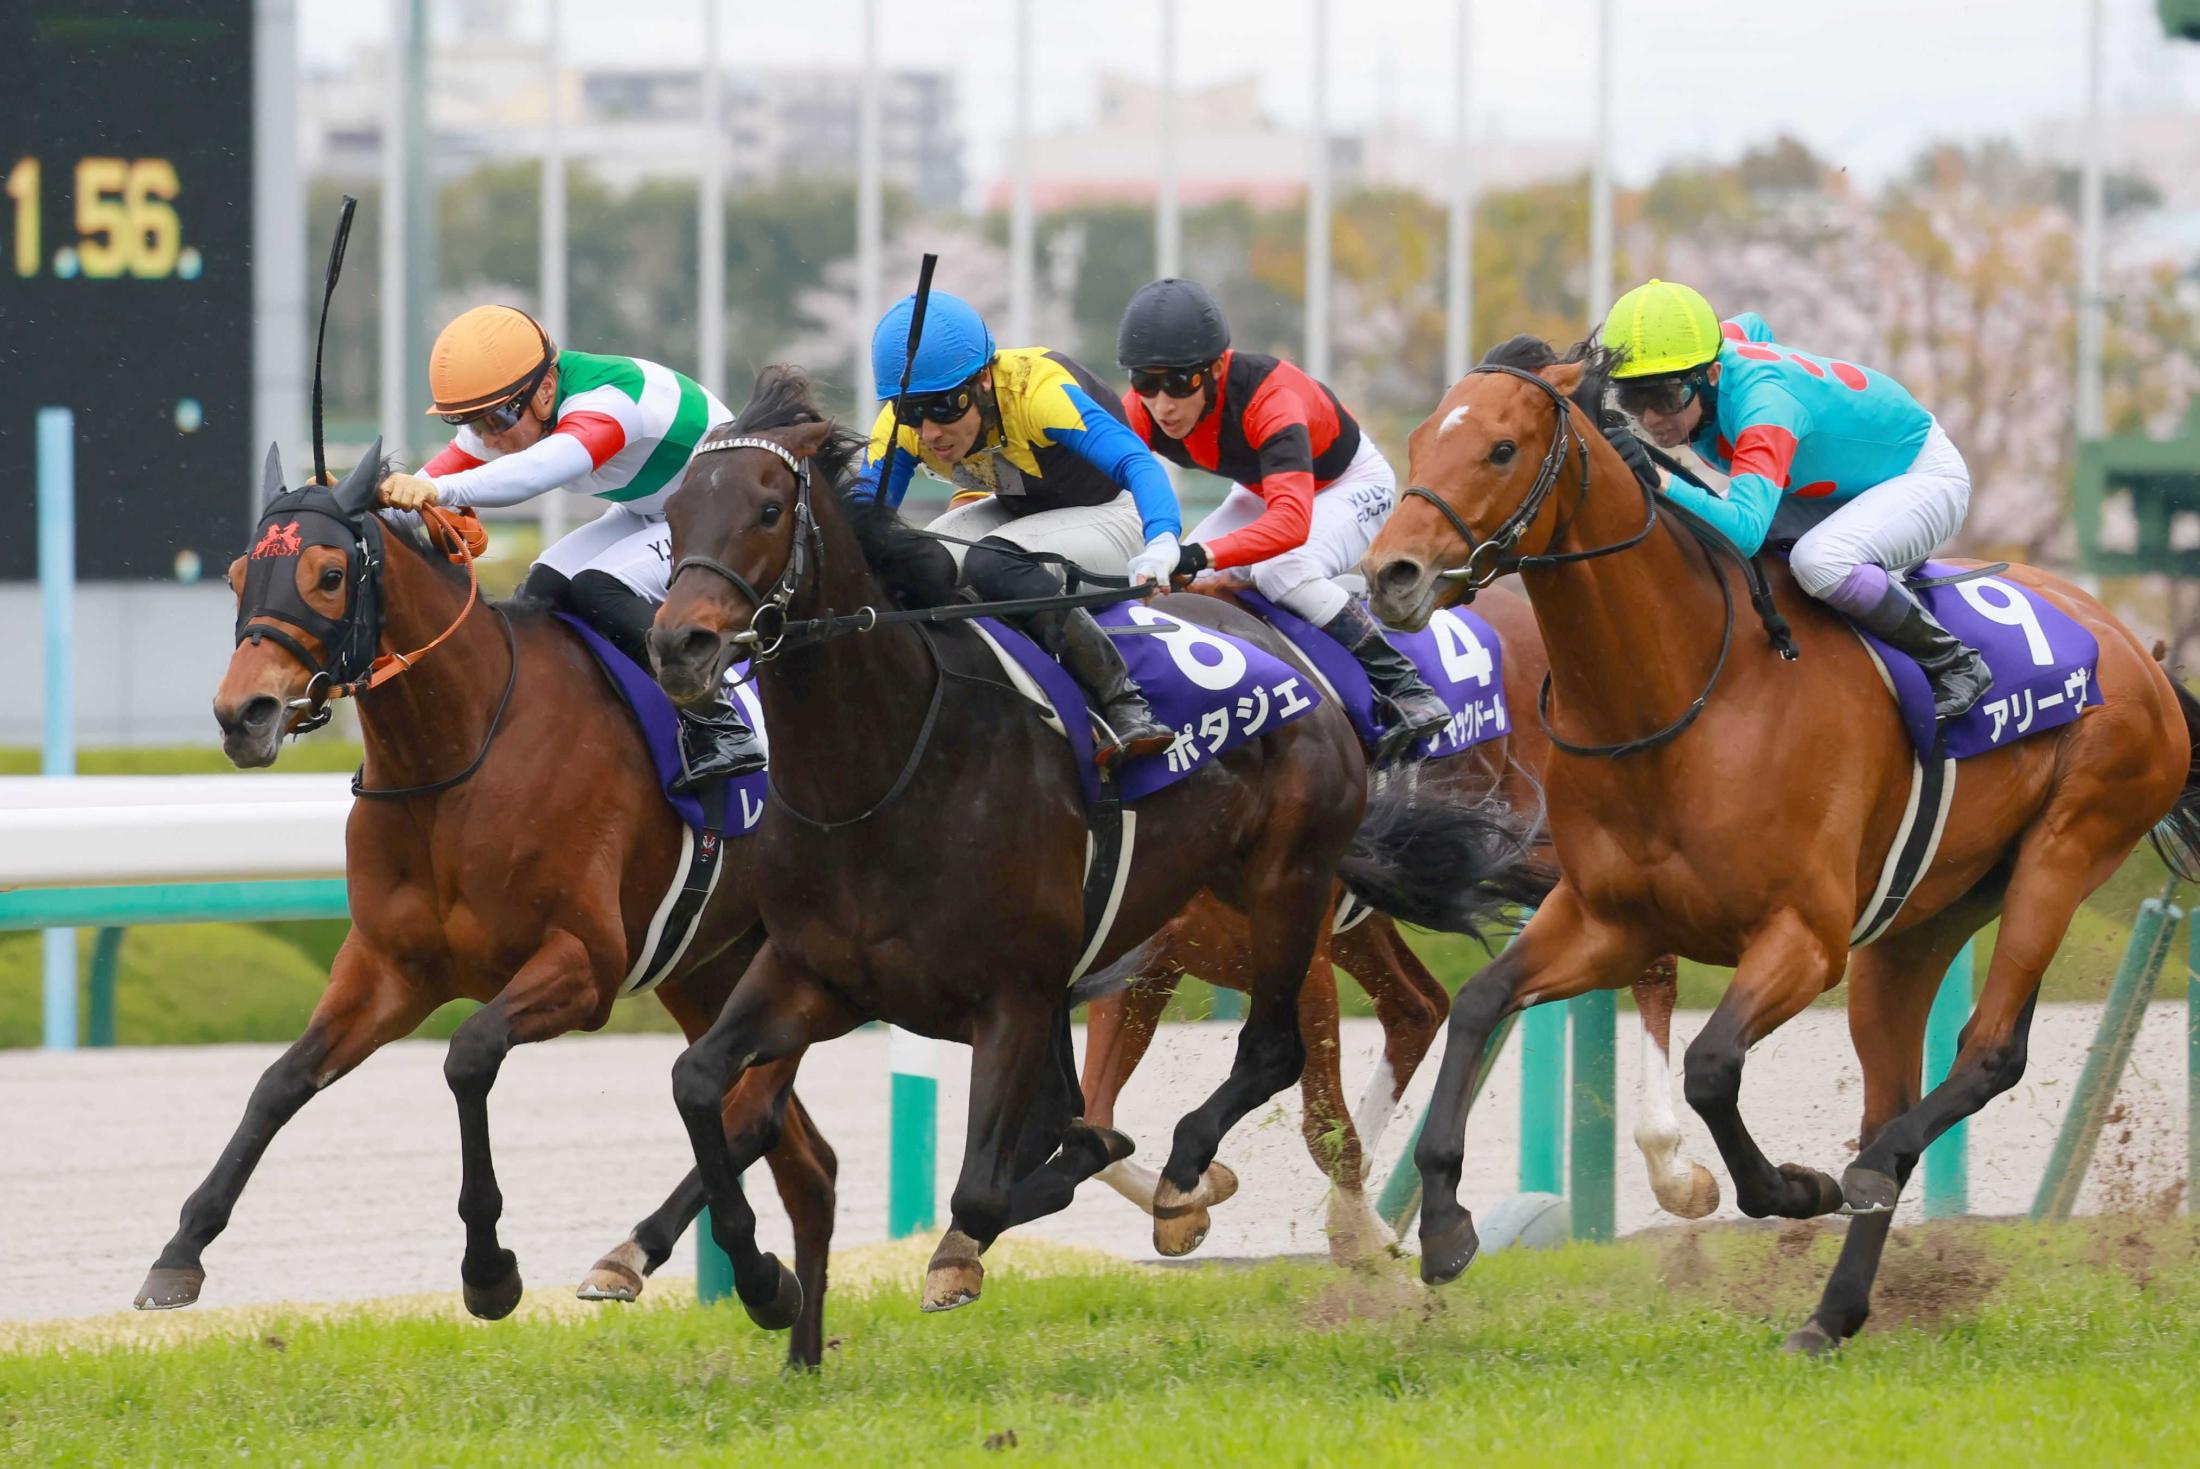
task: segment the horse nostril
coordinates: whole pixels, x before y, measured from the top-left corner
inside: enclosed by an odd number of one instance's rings
[[[717,635],[701,628],[691,627],[681,633],[678,643],[678,653],[681,659],[696,665],[705,665],[716,656],[719,646]]]
[[[1392,560],[1379,569],[1376,576],[1376,584],[1380,589],[1393,594],[1409,593],[1418,587],[1423,577],[1423,570],[1419,563],[1409,558],[1398,558]]]
[[[227,707],[217,704],[215,711],[218,724],[224,734],[242,733],[259,735],[280,718],[283,707],[281,701],[271,695],[254,696],[240,706]]]

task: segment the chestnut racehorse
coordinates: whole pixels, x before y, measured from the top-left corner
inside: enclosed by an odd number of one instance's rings
[[[487,1320],[508,1315],[522,1295],[515,1257],[496,1238],[501,1205],[490,1152],[486,1096],[511,1047],[604,1024],[670,882],[683,843],[635,724],[579,637],[536,609],[477,603],[451,523],[431,511],[434,545],[370,508],[381,466],[372,452],[340,487],[287,491],[271,451],[255,553],[230,567],[240,598],[238,643],[213,705],[230,759],[245,769],[272,764],[284,735],[315,714],[321,686],[359,678],[373,653],[412,655],[409,668],[359,699],[365,758],[346,836],[350,929],[305,1034],[264,1072],[231,1141],[194,1195],[136,1299],[142,1309],[191,1304],[205,1279],[201,1260],[276,1132],[316,1093],[453,999],[483,1002],[451,1038],[445,1074],[458,1102],[464,1172],[458,1207],[467,1233],[461,1273],[467,1309]],[[766,1068],[724,1099],[721,1122],[735,1145],[767,1152],[793,1225],[807,1308],[790,1342],[790,1361],[815,1367],[822,1347],[822,1298],[835,1203],[835,1158],[807,1113]],[[719,881],[686,953],[655,993],[691,1038],[704,1030],[759,944],[748,838],[727,841]],[[583,1295],[630,1298],[703,1203],[693,1177],[590,1273]]]
[[[1417,626],[1440,600],[1517,569],[1550,648],[1548,727],[1581,752],[1557,751],[1546,770],[1548,816],[1564,877],[1517,940],[1457,997],[1432,1109],[1416,1157],[1424,1177],[1422,1275],[1433,1284],[1455,1278],[1476,1251],[1472,1220],[1458,1202],[1466,1076],[1491,1029],[1514,1010],[1625,982],[1660,952],[1736,968],[1734,981],[1685,1056],[1685,1093],[1716,1139],[1744,1213],[1802,1218],[1844,1209],[1857,1216],[1817,1311],[1787,1341],[1792,1350],[1823,1352],[1860,1329],[1895,1202],[1926,1145],[2020,1078],[2039,982],[2079,902],[2110,875],[2152,827],[2181,871],[2200,832],[2200,704],[2174,684],[2129,631],[2086,593],[2037,568],[2008,570],[2098,638],[2101,705],[2074,722],[1960,764],[1940,848],[1885,937],[1851,954],[1849,942],[1910,800],[1914,750],[1867,651],[1845,622],[1772,570],[1801,655],[1788,663],[1747,638],[1720,664],[1721,616],[1731,619],[1739,564],[1685,532],[1591,427],[1604,362],[1586,343],[1557,365],[1486,363],[1456,384],[1411,439],[1410,490],[1365,559],[1376,612],[1395,625]],[[1763,1156],[1736,1106],[1747,1050],[1841,979],[1848,969],[1850,1023],[1865,1081],[1860,1153],[1841,1179]],[[1941,976],[1962,944],[1998,913],[2002,918],[1987,976],[1948,1078],[1921,1097],[1922,1033]]]

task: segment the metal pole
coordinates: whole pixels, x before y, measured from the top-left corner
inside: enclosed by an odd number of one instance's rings
[[[406,185],[407,134],[412,126],[407,110],[409,91],[400,78],[410,56],[410,0],[389,0],[390,32],[381,142],[381,202],[379,311],[378,418],[393,447],[401,441],[400,424],[406,422],[407,327],[406,210],[408,191]]]
[[[1568,1004],[1572,1022],[1572,1091],[1568,1168],[1571,1232],[1576,1240],[1607,1241],[1616,1231],[1616,991],[1602,988],[1582,994]]]
[[[2082,173],[2077,334],[2076,434],[2081,443],[2102,437],[2106,428],[2101,375],[2104,324],[2102,290],[2104,125],[2103,113],[2104,6],[2101,0],[2090,0],[2087,9],[2087,102]]]
[[[732,1264],[728,1253],[717,1244],[712,1232],[712,1214],[706,1205],[698,1216],[696,1224],[697,1271],[696,1286],[698,1302],[706,1305],[726,1299],[734,1294]]]
[[[699,194],[698,378],[705,387],[720,391],[725,384],[725,184],[723,78],[721,55],[721,0],[703,0],[704,22],[701,171]]]
[[[75,565],[73,410],[65,407],[40,408],[37,417],[37,534],[43,644],[43,743],[41,769],[45,776],[69,776],[75,773],[75,717],[73,651],[73,604]],[[78,1042],[76,930],[54,927],[43,932],[43,1041],[46,1049],[73,1050]]]
[[[2131,938],[2114,979],[2083,1068],[2030,1213],[2033,1221],[2069,1217],[2083,1184],[2099,1134],[2110,1110],[2162,963],[2174,941],[2182,910],[2162,897],[2142,902]]]
[[[252,453],[255,458],[286,433],[295,435],[308,416],[305,344],[308,340],[305,193],[299,167],[297,23],[295,0],[256,0],[253,73],[254,106],[253,257],[254,332]],[[241,533],[255,522],[260,511],[259,476],[249,472],[240,476]]]
[[[402,359],[404,403],[398,417],[381,425],[386,442],[396,453],[409,456],[428,420],[422,410],[430,398],[427,377],[429,331],[427,317],[439,284],[438,193],[431,158],[433,123],[431,103],[431,26],[428,0],[411,0],[407,55],[401,85],[408,119],[403,164],[407,196],[404,214],[405,348]]]
[[[1447,240],[1446,323],[1445,369],[1447,382],[1456,382],[1464,375],[1470,362],[1472,325],[1472,164],[1470,154],[1471,0],[1456,0],[1454,105]]]
[[[567,189],[564,128],[564,70],[562,60],[562,0],[548,0],[548,26],[545,49],[546,114],[539,194],[538,240],[542,325],[556,343],[567,345],[568,308]],[[568,527],[566,495],[554,492],[536,497],[542,546],[546,548],[564,535]]]
[[[855,422],[866,429],[874,413],[879,386],[871,380],[870,339],[881,312],[878,286],[882,272],[881,130],[879,82],[878,0],[863,0],[861,15],[857,204],[857,274],[852,345]]]
[[[97,1048],[112,1048],[116,1043],[116,988],[120,954],[127,929],[115,926],[104,926],[98,929],[94,944],[87,986],[86,1027],[85,1044]]]
[[[1010,344],[1022,347],[1034,340],[1035,252],[1032,188],[1031,127],[1032,0],[1014,0],[1013,123],[1011,146],[1012,207],[1010,224],[1009,297],[1007,337]]]
[[[1518,1179],[1519,1192],[1559,1194],[1564,1190],[1566,1040],[1567,1002],[1538,1004],[1522,1013],[1519,1029],[1522,1051],[1522,1112]]]
[[[1160,48],[1159,149],[1156,219],[1156,276],[1169,277],[1179,275],[1181,254],[1181,209],[1177,138],[1177,0],[1160,0],[1161,42]]]
[[[1613,242],[1611,148],[1613,67],[1612,62],[1612,0],[1597,0],[1596,15],[1595,139],[1592,169],[1590,209],[1590,264],[1587,288],[1587,321],[1592,328],[1600,323],[1613,298]]]
[[[935,1225],[938,1098],[938,1041],[891,1027],[889,1033],[890,1094],[889,1237],[897,1239],[929,1230]]]
[[[1312,0],[1313,49],[1312,102],[1312,139],[1306,207],[1305,370],[1314,377],[1326,379],[1330,374],[1329,305],[1331,278],[1331,193],[1328,100],[1329,0]]]
[[[1946,1079],[1960,1049],[1960,1037],[1973,1009],[1973,944],[1966,942],[1943,978],[1927,1020],[1924,1084],[1928,1092]],[[1927,1148],[1924,1157],[1924,1207],[1926,1218],[1958,1217],[1968,1211],[1967,1122],[1958,1122]]]

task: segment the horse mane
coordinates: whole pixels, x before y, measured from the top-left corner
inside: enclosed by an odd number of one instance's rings
[[[834,492],[868,565],[902,607],[940,606],[955,600],[956,565],[943,546],[902,521],[896,511],[872,494],[851,495],[865,467],[869,440],[832,420],[818,404],[812,382],[803,368],[775,363],[759,371],[748,403],[730,424],[711,430],[708,441],[806,424],[825,423],[831,427],[826,440],[813,457],[813,469]]]
[[[1619,354],[1591,337],[1576,343],[1562,355],[1547,340],[1522,332],[1491,348],[1482,359],[1483,365],[1508,367],[1535,373],[1553,365],[1578,363],[1585,367],[1579,385],[1570,398],[1603,430],[1614,426],[1615,410],[1606,409],[1605,400],[1612,372],[1618,366]]]

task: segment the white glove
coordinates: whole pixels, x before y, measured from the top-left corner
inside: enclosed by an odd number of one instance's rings
[[[1149,582],[1157,582],[1166,589],[1182,554],[1175,534],[1165,532],[1146,543],[1141,551],[1129,559],[1127,569],[1130,582],[1133,587]]]

